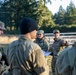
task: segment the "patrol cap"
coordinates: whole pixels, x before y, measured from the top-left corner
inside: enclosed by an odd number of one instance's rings
[[[55,33],[59,33],[61,32],[57,29],[56,29],[52,32]]]
[[[38,26],[37,27],[37,23],[34,19],[26,17],[21,21],[20,26],[20,28],[21,34],[25,34],[30,32],[34,30],[37,30]]]
[[[6,30],[5,25],[1,20],[0,22],[0,29],[2,30]]]
[[[39,30],[38,29],[37,34],[44,34],[44,31],[43,30]]]

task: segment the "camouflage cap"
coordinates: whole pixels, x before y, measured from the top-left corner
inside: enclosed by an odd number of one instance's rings
[[[44,34],[44,31],[42,30],[38,30],[37,34]]]
[[[4,23],[0,21],[0,29],[2,30],[6,30],[5,25]]]
[[[59,33],[61,32],[57,29],[56,29],[52,32],[55,33]]]

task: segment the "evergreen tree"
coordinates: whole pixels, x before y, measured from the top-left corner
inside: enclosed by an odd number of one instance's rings
[[[54,23],[52,19],[52,14],[48,9],[45,5],[44,7],[43,1],[44,3],[44,0],[38,0],[40,1],[34,0],[29,0],[31,1],[27,0],[4,0],[4,2],[1,6],[1,12],[3,12],[5,13],[3,14],[4,13],[0,14],[3,16],[1,17],[0,18],[0,19],[4,20],[7,26],[8,25],[10,28],[11,31],[13,26],[15,28],[13,29],[18,29],[19,27],[20,22],[22,19],[23,18],[27,16],[27,17],[31,17],[35,19],[38,23],[39,27],[44,26],[42,25],[46,26],[50,25],[50,26],[54,25]]]
[[[52,17],[52,13],[49,11],[47,7],[46,7],[42,4],[42,0],[40,0],[38,4],[37,17],[37,19],[39,27],[46,26],[46,27],[50,25],[51,26],[55,25],[54,24]]]
[[[61,5],[59,8],[59,11],[55,14],[53,18],[55,23],[61,25],[65,24],[64,23],[64,17],[65,11]]]
[[[66,10],[65,17],[65,24],[69,25],[74,24],[76,24],[76,8],[72,1],[71,1],[69,5],[69,7],[68,5]]]

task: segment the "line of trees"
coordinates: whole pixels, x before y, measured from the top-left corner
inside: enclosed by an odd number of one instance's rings
[[[10,27],[10,30],[12,30],[12,28],[13,28],[17,30],[19,27],[20,21],[21,21],[23,17],[31,17],[35,19],[38,23],[39,27],[41,27],[43,25],[47,26],[48,25],[54,25],[54,23],[52,19],[52,14],[45,5],[45,0],[44,1],[44,2],[43,4],[43,0],[38,0],[40,1],[34,0],[4,0],[4,2],[0,1],[0,20],[1,20],[6,23],[6,27]]]
[[[76,8],[74,4],[72,3],[74,2],[70,2],[69,7],[68,5],[65,11],[61,5],[59,9],[59,10],[53,17],[56,24],[63,25],[69,25],[76,24]]]
[[[4,22],[8,31],[16,31],[14,30],[18,31],[19,29],[19,25],[22,19],[22,18],[27,17],[31,17],[35,19],[37,21],[39,29],[45,29],[46,32],[51,32],[50,29],[59,28],[59,29],[63,28],[63,26],[67,28],[69,28],[66,26],[75,26],[76,22],[76,8],[74,4],[72,3],[74,2],[70,2],[69,7],[68,5],[65,11],[62,6],[60,6],[59,11],[55,14],[53,15],[51,11],[50,12],[46,6],[47,1],[48,2],[52,3],[51,2],[50,0],[3,0],[5,1],[0,1],[0,20]]]

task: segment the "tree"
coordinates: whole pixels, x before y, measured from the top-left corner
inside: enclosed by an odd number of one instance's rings
[[[76,8],[72,1],[71,1],[69,5],[69,7],[68,5],[66,10],[65,17],[65,24],[69,25],[74,24],[76,24]]]
[[[44,26],[42,25],[47,26],[49,25],[52,26],[54,25],[54,23],[52,19],[52,14],[48,9],[45,5],[44,7],[43,1],[45,0],[38,0],[40,1],[34,0],[29,0],[31,1],[27,0],[4,0],[4,2],[5,3],[1,4],[1,9],[0,7],[1,11],[2,12],[4,12],[0,14],[3,16],[0,16],[0,20],[1,18],[6,24],[7,25],[11,28],[8,30],[13,30],[12,27],[17,30],[19,29],[19,25],[22,19],[22,18],[27,17],[31,17],[35,19],[38,23],[39,27]]]
[[[49,2],[51,4],[52,3],[51,0],[44,0],[42,1],[45,7],[47,5],[45,4]]]
[[[35,11],[38,11],[35,9],[37,4],[36,2],[38,1],[32,0],[29,2],[29,0],[26,1],[25,0],[10,0],[8,1],[8,0],[5,0],[4,3],[2,4],[1,9],[2,9],[2,12],[3,12],[5,13],[3,17],[5,17],[5,19],[4,19],[7,25],[9,25],[10,26],[10,30],[12,30],[11,27],[14,26],[15,27],[15,29],[18,29],[19,28],[19,25],[22,18],[26,16],[33,17],[35,15]],[[3,13],[2,14],[3,14]],[[6,20],[5,20],[6,19]],[[7,23],[8,22],[8,23]]]
[[[64,23],[64,17],[65,11],[61,5],[59,8],[59,9],[58,13],[55,14],[53,18],[55,23],[61,25],[65,24]]]
[[[55,25],[54,24],[52,17],[52,13],[48,10],[48,8],[43,5],[41,1],[39,1],[38,6],[37,15],[37,19],[39,27],[39,28],[43,26],[47,26],[46,27],[50,25],[51,26]]]

